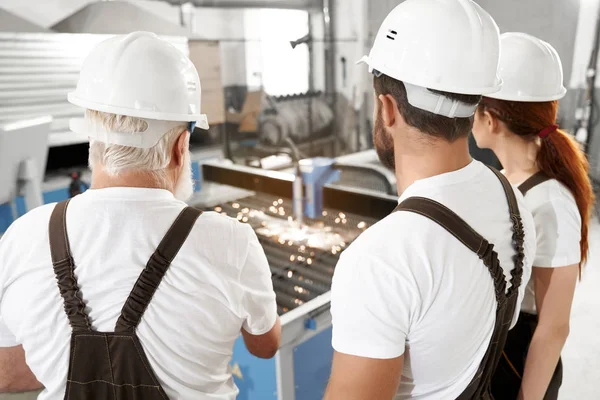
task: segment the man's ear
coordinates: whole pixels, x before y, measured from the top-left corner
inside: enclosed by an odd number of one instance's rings
[[[379,95],[378,98],[380,102],[381,117],[383,122],[384,128],[389,128],[395,125],[397,121],[397,116],[399,115],[398,106],[396,101],[393,96],[387,94],[385,95]]]
[[[185,159],[185,154],[189,148],[189,133],[187,130],[183,130],[177,139],[173,147],[172,154],[172,162],[174,166],[178,168],[182,166]]]

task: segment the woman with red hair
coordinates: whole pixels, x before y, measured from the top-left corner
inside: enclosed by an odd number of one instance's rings
[[[570,312],[577,280],[588,253],[588,228],[594,196],[588,173],[588,162],[576,141],[556,125],[558,102],[565,94],[561,61],[555,49],[549,44],[529,35],[518,33],[502,34],[500,72],[504,84],[500,92],[484,97],[476,113],[473,131],[479,147],[492,149],[504,167],[505,176],[520,189],[535,220],[537,248],[531,280],[528,285],[517,325],[510,333],[493,382],[492,391],[495,399],[557,399],[562,377],[560,354],[569,333]]]

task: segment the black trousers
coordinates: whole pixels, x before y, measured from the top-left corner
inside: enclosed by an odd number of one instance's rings
[[[524,370],[526,358],[533,335],[538,323],[538,319],[536,315],[521,312],[516,326],[509,332],[504,352],[501,358],[497,369],[492,381],[492,393],[495,400],[513,400],[517,399],[521,384],[521,380]],[[559,389],[562,383],[562,363],[559,358],[559,361],[544,398],[544,400],[557,400]]]

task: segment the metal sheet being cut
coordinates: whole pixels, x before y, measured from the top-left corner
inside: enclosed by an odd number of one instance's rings
[[[266,194],[257,194],[252,196],[219,205],[212,210],[237,219],[241,222],[250,224],[256,233],[268,259],[272,274],[273,283],[277,299],[278,313],[281,315],[310,301],[330,290],[335,267],[341,253],[366,229],[377,220],[330,209],[324,211],[319,219],[305,219],[300,227],[292,218],[293,213],[291,200]]]

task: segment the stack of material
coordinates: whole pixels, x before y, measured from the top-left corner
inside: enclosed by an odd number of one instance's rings
[[[224,90],[221,71],[221,49],[218,41],[212,41],[189,39],[189,56],[198,71],[202,86],[202,111],[207,115],[210,125],[221,124],[225,122],[225,101]]]

